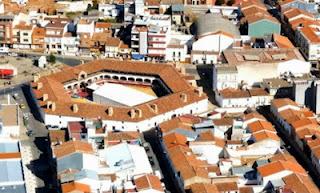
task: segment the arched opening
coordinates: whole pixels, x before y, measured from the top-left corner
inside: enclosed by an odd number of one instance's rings
[[[144,82],[149,83],[151,83],[151,80],[149,79],[144,79]]]
[[[137,78],[136,81],[139,82],[143,82],[142,78]]]
[[[128,80],[134,82],[136,80],[132,77],[129,77]]]
[[[105,75],[104,78],[106,79],[110,79],[111,77],[109,75]]]
[[[178,116],[175,114],[174,113],[171,117],[172,119]]]
[[[119,80],[119,78],[120,77],[116,76],[111,77],[116,80]]]
[[[126,81],[128,79],[125,77],[120,77],[120,80]]]
[[[73,89],[72,88],[72,86],[70,85],[66,88],[69,90]]]

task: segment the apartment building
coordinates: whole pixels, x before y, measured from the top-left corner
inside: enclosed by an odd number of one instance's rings
[[[50,22],[45,26],[46,30],[45,36],[46,52],[51,52],[55,53],[62,54],[63,50],[62,39],[64,35],[67,31],[68,21],[64,19],[56,18],[58,19],[53,19],[48,21]]]

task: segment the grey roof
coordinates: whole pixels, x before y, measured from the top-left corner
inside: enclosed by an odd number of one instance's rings
[[[4,186],[0,186],[0,192],[3,193],[26,193],[26,189],[24,184],[20,184],[22,185],[14,185]]]
[[[99,179],[98,175],[96,171],[90,170],[84,169],[86,170],[81,170],[81,171],[75,174],[75,180],[80,180],[84,178],[94,179],[95,180],[99,180]]]
[[[197,133],[193,131],[189,131],[184,129],[179,128],[175,128],[177,129],[172,130],[169,132],[164,135],[166,135],[170,134],[174,132],[174,133],[178,133],[187,137],[188,138],[196,139],[198,135]]]
[[[172,9],[171,7],[172,11],[173,12],[183,12],[184,10],[184,5],[182,4],[176,4],[172,5]]]
[[[271,88],[277,88],[290,87],[293,85],[287,81],[280,78],[270,78],[268,79],[263,79],[263,83],[266,85],[267,85]]]
[[[81,153],[74,153],[57,160],[57,169],[58,173],[63,171],[67,169],[73,169],[82,170],[83,166],[83,154]]]
[[[0,183],[3,182],[13,182],[17,181],[21,182],[25,180],[23,180],[23,175],[21,161],[19,160],[9,160],[11,161],[5,160],[1,160],[0,163],[0,172],[1,170],[0,179]],[[1,189],[0,191],[1,193]]]
[[[208,13],[199,16],[196,22],[196,32],[198,36],[206,35],[206,34],[210,33],[214,33],[220,31],[222,31],[230,34],[236,37],[240,37],[240,33],[238,28],[232,22],[227,19],[223,18],[220,14],[216,14]]]
[[[256,160],[255,163],[257,166],[258,167],[266,164],[270,162],[266,159],[258,159],[260,160]]]
[[[218,65],[216,66],[217,74],[232,73],[237,73],[237,67],[234,65]]]
[[[248,172],[254,170],[250,167],[246,166],[241,166],[239,167],[233,167],[232,166],[231,171],[233,175],[243,175],[247,173]]]
[[[0,153],[8,153],[19,152],[19,147],[17,142],[0,142]]]
[[[274,187],[284,187],[285,184],[283,180],[281,179],[274,179],[276,180],[271,180],[270,182],[273,186]]]

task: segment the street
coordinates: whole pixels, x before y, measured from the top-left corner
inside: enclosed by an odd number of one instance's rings
[[[320,188],[320,175],[318,171],[314,168],[312,163],[311,161],[306,154],[302,151],[300,149],[297,145],[291,138],[286,136],[284,132],[285,130],[276,120],[275,118],[270,111],[270,106],[266,106],[268,107],[259,107],[258,112],[262,114],[269,121],[274,125],[278,135],[286,145],[285,146],[288,151],[291,155],[295,157],[295,158],[298,162],[308,173],[318,187]]]
[[[20,117],[20,129],[21,127],[20,134],[21,152],[22,156],[24,172],[26,180],[26,186],[28,193],[34,192],[37,193],[44,193],[57,192],[54,190],[50,191],[49,187],[55,184],[55,180],[49,164],[49,160],[51,159],[51,154],[49,142],[47,138],[48,132],[44,125],[37,116],[40,116],[35,111],[36,107],[26,99],[25,94],[28,88],[24,88],[28,85],[22,84],[10,88],[0,90],[0,98],[5,101],[8,96],[18,104],[23,104],[24,107],[19,109],[21,110]],[[23,125],[25,122],[23,117],[27,117],[27,125]],[[27,130],[33,131],[28,137]]]

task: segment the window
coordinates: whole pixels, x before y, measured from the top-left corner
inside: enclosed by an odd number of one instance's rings
[[[28,36],[28,33],[23,33],[23,36]]]

